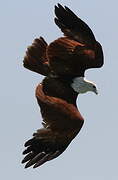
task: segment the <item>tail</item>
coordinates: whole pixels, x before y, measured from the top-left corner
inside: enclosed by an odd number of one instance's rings
[[[36,72],[45,76],[47,76],[48,75],[50,71],[47,58],[46,56],[46,52],[47,44],[43,38],[41,36],[39,39],[35,39],[31,46],[28,47],[23,62],[24,67],[32,71]]]

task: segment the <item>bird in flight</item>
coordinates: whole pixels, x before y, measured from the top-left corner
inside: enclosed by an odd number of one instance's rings
[[[74,14],[68,7],[58,4],[55,8],[55,23],[61,30],[64,34],[64,37],[61,37],[55,40],[48,45],[46,41],[42,37],[35,39],[31,46],[29,46],[26,52],[23,63],[24,67],[30,70],[38,73],[45,76],[42,82],[37,86],[36,91],[36,96],[40,109],[42,115],[43,121],[42,123],[43,127],[33,134],[33,138],[29,140],[24,144],[26,148],[23,153],[25,156],[21,163],[26,163],[25,168],[32,166],[36,168],[44,163],[57,157],[64,152],[70,143],[75,137],[79,132],[83,126],[84,120],[77,107],[76,102],[78,94],[82,93],[86,93],[87,91],[91,91],[97,94],[97,89],[95,84],[85,79],[85,70],[92,68],[98,68],[102,67],[103,63],[103,53],[102,48],[99,42],[95,38],[94,34],[87,24]]]

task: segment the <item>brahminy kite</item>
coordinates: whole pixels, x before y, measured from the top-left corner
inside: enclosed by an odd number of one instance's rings
[[[54,41],[48,45],[45,40],[41,37],[34,40],[33,44],[27,49],[25,58],[24,59],[24,67],[30,70],[46,76],[42,82],[37,86],[36,91],[36,96],[38,104],[39,104],[43,120],[42,124],[44,128],[38,129],[36,133],[33,134],[33,138],[29,140],[25,143],[26,150],[22,154],[26,155],[22,162],[22,163],[26,163],[25,168],[32,166],[35,168],[43,164],[48,161],[53,159],[59,156],[67,147],[79,132],[83,125],[84,120],[77,107],[76,103],[77,95],[88,91],[92,91],[97,94],[97,89],[94,83],[88,81],[84,78],[85,74],[85,70],[92,68],[98,68],[102,67],[103,63],[103,52],[100,43],[96,40],[94,35],[92,31],[85,22],[84,22],[71,11],[68,7],[64,7],[59,4],[55,8],[55,23],[61,30],[64,34],[64,36]]]

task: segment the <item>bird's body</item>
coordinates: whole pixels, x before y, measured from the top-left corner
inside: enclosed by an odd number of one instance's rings
[[[85,70],[92,68],[100,68],[103,64],[103,53],[102,48],[99,42],[97,42],[93,33],[86,23],[85,23],[72,12],[68,7],[63,8],[59,3],[58,6],[55,6],[55,16],[56,14],[55,23],[61,30],[64,33],[65,37],[59,38],[48,45],[45,40],[41,37],[34,40],[33,44],[27,49],[25,58],[24,59],[24,67],[30,70],[46,76],[42,82],[37,86],[36,91],[36,96],[38,104],[39,104],[43,120],[43,128],[38,130],[34,134],[32,139],[28,140],[25,144],[26,150],[22,153],[26,155],[22,162],[22,163],[26,163],[26,168],[33,166],[35,168],[43,164],[48,161],[57,157],[65,150],[70,143],[79,132],[83,126],[84,120],[82,116],[77,108],[76,101],[78,93],[84,93],[88,91],[94,91],[97,95],[97,89],[93,83],[84,79],[85,74]]]

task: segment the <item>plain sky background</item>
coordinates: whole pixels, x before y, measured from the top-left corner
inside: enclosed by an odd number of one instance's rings
[[[43,180],[103,180],[118,180],[118,116],[118,82],[117,78],[118,64],[118,0],[72,0],[74,1],[66,0],[19,0],[1,0],[0,3],[0,86],[0,113],[1,117],[0,134],[0,179],[7,180],[34,180],[38,179]],[[58,3],[58,2],[69,7],[92,28],[97,40],[103,45],[105,61],[104,67],[100,69],[91,69],[86,72],[86,78],[93,81],[97,84],[99,91],[99,95],[97,96],[92,93],[89,93],[79,96],[77,101],[78,107],[85,119],[85,123],[80,133],[73,141],[65,152],[60,156],[58,158],[46,163],[42,166],[36,169],[24,169],[24,167],[21,163],[22,158],[23,145],[25,141],[32,137],[32,135],[41,125],[41,118],[39,109],[35,97],[35,87],[42,80],[43,76],[36,74],[22,67],[22,62],[27,46],[30,45],[34,38],[41,36],[45,38],[48,43],[63,35],[54,23],[54,5]]]

